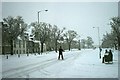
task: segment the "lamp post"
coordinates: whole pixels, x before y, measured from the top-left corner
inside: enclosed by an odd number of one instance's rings
[[[49,10],[42,10],[37,12],[38,14],[38,25],[39,23],[39,13],[43,11],[47,11],[46,12]]]
[[[100,60],[101,58],[101,53],[100,42],[100,38],[99,27],[94,27],[92,28],[97,28],[98,32],[98,39],[100,52],[99,54]]]
[[[97,28],[98,30],[98,36],[99,48],[100,46],[100,38],[99,27],[94,27],[92,28]]]
[[[38,28],[39,26],[39,13],[44,11],[47,12],[49,10],[42,10],[37,12],[38,16]],[[40,55],[40,46],[38,52]]]

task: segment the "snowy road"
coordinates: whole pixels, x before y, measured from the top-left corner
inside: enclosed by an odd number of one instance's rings
[[[77,50],[69,51],[65,51],[64,54],[64,60],[57,60],[58,53],[53,52],[49,52],[49,54],[37,55],[31,55],[28,57],[25,55],[21,55],[20,59],[19,57],[18,59],[17,55],[11,56],[10,55],[9,59],[5,59],[5,56],[3,56],[2,70],[2,74],[3,78],[118,78],[118,55],[116,51],[115,50],[113,54],[114,58],[113,64],[105,64],[101,63],[101,59],[99,59],[98,52],[97,48],[96,50],[89,49],[91,50],[83,50],[79,51]]]

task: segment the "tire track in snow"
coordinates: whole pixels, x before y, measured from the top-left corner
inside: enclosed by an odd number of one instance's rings
[[[25,66],[15,69],[10,70],[5,72],[3,72],[3,78],[7,78],[14,77],[15,78],[19,75],[25,75],[36,70],[44,68],[53,64],[55,64],[56,60],[52,59],[50,61],[46,61],[39,64],[37,63],[36,65],[36,62],[33,66],[33,64],[28,65],[30,66]],[[16,76],[16,74],[17,74],[17,75]]]
[[[56,58],[51,58],[53,59],[44,60],[46,61],[41,61],[36,63],[30,64],[17,68],[12,69],[2,72],[3,76],[3,78],[6,78],[15,77],[13,78],[17,77],[28,74],[39,69],[42,69],[50,66],[54,64],[62,62],[63,61],[58,61]],[[76,59],[75,58],[75,55],[76,55],[77,58],[79,56],[77,55],[76,54],[74,55],[68,54],[66,55],[64,56],[66,56],[65,60],[62,60],[64,61],[69,59],[74,58],[72,60]],[[74,53],[73,52],[73,54],[74,54]]]

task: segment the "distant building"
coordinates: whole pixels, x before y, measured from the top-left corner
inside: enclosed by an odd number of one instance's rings
[[[22,54],[26,53],[26,41],[25,40],[21,40],[17,39],[18,40],[14,40],[13,43],[13,50],[14,54]]]
[[[18,40],[18,39],[14,41],[13,44],[13,50],[14,54],[20,54],[33,53],[40,53],[41,49],[41,46],[40,41],[36,41],[30,40],[27,41],[23,40]],[[46,46],[44,43],[43,50],[44,51],[46,51]]]
[[[13,43],[13,53],[16,54],[23,54],[32,53],[30,54],[35,53],[40,53],[41,49],[41,45],[40,41],[35,41],[27,40],[29,41],[24,40],[16,39],[18,40],[14,40]],[[11,50],[11,45],[9,44],[5,44],[1,46],[3,47],[2,48],[1,53],[4,54],[10,54]],[[44,43],[43,50],[44,51],[46,51],[46,46]]]
[[[36,42],[32,41],[28,40],[30,41],[27,41],[26,45],[26,49],[27,53],[39,53],[40,49],[40,44]]]
[[[41,45],[40,41],[35,40],[31,41],[33,40],[29,40],[28,42],[27,40],[27,46],[26,50],[27,48],[27,53],[40,53],[41,49]],[[46,45],[44,43],[43,48],[44,53],[46,50]]]
[[[40,43],[40,41],[33,41],[34,43],[34,53],[40,53],[41,48]]]
[[[28,33],[24,33],[24,37],[22,39],[19,37],[15,40],[13,40],[13,53],[16,54],[20,54],[35,53],[40,53],[41,49],[41,45],[40,41],[35,40],[33,36],[31,34],[29,37]],[[3,44],[2,42],[2,38],[1,38],[0,39],[0,54],[10,54],[11,52],[11,47],[10,43],[6,40],[4,40]],[[2,27],[2,23],[0,23],[0,33],[2,33],[1,27],[2,29],[1,25]],[[43,50],[44,51],[46,51],[46,46],[44,43]],[[1,34],[0,37],[3,37],[2,36]]]

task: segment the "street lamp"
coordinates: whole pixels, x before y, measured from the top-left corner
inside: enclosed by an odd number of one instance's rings
[[[99,27],[94,27],[92,28],[97,28],[98,30],[98,39],[99,45],[99,49],[101,49],[100,46],[100,38]],[[101,59],[101,50],[99,56]]]
[[[47,11],[46,12],[49,10],[42,10],[37,12],[38,14],[38,25],[39,23],[39,13],[43,11]]]
[[[97,28],[98,30],[98,36],[99,48],[100,46],[100,38],[99,27],[94,27],[92,28]]]
[[[38,16],[38,28],[39,26],[39,13],[43,11],[47,12],[49,10],[42,10],[37,12]],[[40,46],[39,48],[39,52],[38,52],[40,55]]]

